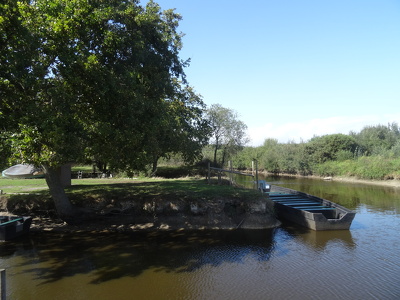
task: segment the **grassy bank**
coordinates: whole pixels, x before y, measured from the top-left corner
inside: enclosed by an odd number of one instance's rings
[[[140,202],[151,201],[201,201],[211,202],[220,199],[235,199],[243,201],[250,201],[264,196],[255,190],[237,188],[227,185],[207,184],[207,181],[203,179],[187,178],[175,179],[148,179],[78,179],[72,180],[72,186],[66,189],[67,194],[73,203],[79,206],[96,208],[119,207],[123,208],[129,202],[136,201]],[[44,179],[22,179],[16,180],[4,179],[0,179],[0,188],[3,192],[3,197],[7,198],[7,207],[1,208],[17,214],[32,212],[39,214],[54,214],[54,206]]]

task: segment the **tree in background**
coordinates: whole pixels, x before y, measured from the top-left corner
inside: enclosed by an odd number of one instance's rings
[[[213,148],[213,160],[214,166],[219,165],[224,166],[225,161],[242,149],[249,140],[246,134],[247,127],[243,122],[239,120],[236,112],[230,109],[225,108],[218,104],[213,104],[207,111],[207,119],[212,129],[210,143]],[[220,150],[220,159],[218,163],[217,159],[217,154]]]
[[[347,152],[353,155],[358,146],[356,140],[352,137],[347,135],[341,134],[331,134],[312,138],[307,144],[305,150],[310,159],[312,163],[323,163],[327,161],[336,160],[339,153]]]
[[[151,138],[156,138],[154,128],[164,127],[171,140],[177,139],[175,130],[188,131],[199,116],[197,107],[181,97],[182,89],[176,82],[185,80],[183,68],[188,64],[178,57],[181,46],[181,35],[176,30],[181,17],[172,10],[161,11],[159,6],[151,0],[144,8],[135,0],[123,1],[51,0],[23,1],[5,0],[0,6],[0,118],[2,143],[19,162],[41,165],[45,172],[46,180],[60,218],[72,224],[84,217],[81,211],[71,204],[60,182],[60,168],[66,163],[81,162],[94,157],[111,165],[117,169],[140,169],[153,160],[153,154],[148,152],[151,144]],[[167,122],[175,118],[182,120],[182,126]],[[166,104],[167,99],[177,99],[176,103]],[[161,148],[161,153],[171,149]],[[173,106],[180,106],[178,113]],[[181,117],[185,114],[194,114],[188,117]]]
[[[248,168],[253,159],[257,159],[259,169],[272,173],[329,176],[353,176],[366,179],[400,179],[399,167],[400,161],[400,129],[396,122],[387,126],[379,125],[364,127],[358,134],[351,131],[349,135],[341,134],[333,134],[321,136],[316,136],[306,142],[294,143],[296,142],[280,143],[274,139],[266,139],[263,145],[258,147],[246,147],[233,158],[235,167]]]
[[[397,123],[391,123],[386,126],[382,125],[368,126],[364,127],[359,133],[350,133],[355,139],[359,145],[359,150],[360,154],[369,156],[370,155],[376,155],[381,154],[389,150],[396,145],[396,144],[400,139],[400,129]]]
[[[280,171],[279,162],[279,158],[281,155],[280,149],[280,145],[278,144],[278,140],[269,138],[265,140],[262,147],[264,150],[264,154],[261,159],[260,163],[260,167],[272,173],[279,173]]]
[[[185,163],[192,163],[201,157],[203,147],[208,143],[210,132],[210,127],[208,122],[204,117],[205,105],[200,96],[195,93],[192,87],[182,85],[177,83],[177,94],[173,97],[164,102],[164,106],[158,109],[165,111],[159,113],[160,117],[153,120],[153,130],[148,133],[147,139],[149,142],[146,146],[146,151],[152,155],[152,166],[151,175],[154,176],[157,170],[158,160],[161,158],[169,158],[171,154],[180,154]]]

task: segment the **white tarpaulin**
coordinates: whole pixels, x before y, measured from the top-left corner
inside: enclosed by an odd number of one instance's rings
[[[41,169],[29,164],[19,164],[11,167],[3,171],[2,174],[3,177],[12,178],[27,178],[44,177],[44,175]]]

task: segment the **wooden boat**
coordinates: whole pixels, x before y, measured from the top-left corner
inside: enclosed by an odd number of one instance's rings
[[[32,217],[26,216],[0,216],[0,240],[10,240],[26,234],[29,232],[32,221]]]
[[[26,164],[18,164],[13,166],[12,166],[2,172],[2,176],[7,178],[14,179],[20,179],[39,178],[44,178],[44,174],[42,170],[32,165]]]
[[[271,190],[268,194],[270,199],[274,202],[274,207],[278,217],[298,224],[305,227],[315,230],[344,230],[349,229],[352,222],[355,216],[355,212],[330,201],[301,192],[287,188],[271,185]]]

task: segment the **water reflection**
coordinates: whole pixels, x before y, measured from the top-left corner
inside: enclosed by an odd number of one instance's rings
[[[332,200],[349,208],[358,210],[350,230],[316,232],[287,222],[275,230],[245,231],[156,232],[121,234],[111,233],[105,234],[91,233],[65,234],[52,232],[32,234],[26,239],[13,242],[0,243],[0,266],[7,269],[7,288],[8,299],[181,299],[365,299],[400,299],[400,268],[399,257],[400,247],[398,231],[400,227],[400,191],[378,187],[288,178],[270,182],[289,187]]]
[[[296,239],[303,244],[308,246],[318,251],[324,250],[332,243],[340,243],[348,249],[355,249],[356,245],[355,241],[353,239],[352,234],[350,230],[344,230],[322,231],[316,231],[303,227],[285,222],[282,227],[282,230],[288,235]]]
[[[236,230],[238,231],[162,232],[119,234],[112,233],[106,234],[65,234],[59,233],[31,234],[29,238],[15,243],[9,242],[2,244],[0,254],[3,259],[12,256],[19,256],[19,267],[24,267],[24,272],[32,273],[34,279],[46,284],[60,280],[65,277],[74,276],[78,274],[95,273],[91,283],[95,284],[128,276],[133,277],[141,275],[146,270],[155,268],[159,271],[172,272],[192,272],[206,265],[216,267],[224,263],[244,263],[244,259],[251,256],[260,261],[265,261],[269,259],[273,248],[273,240],[274,230]]]

